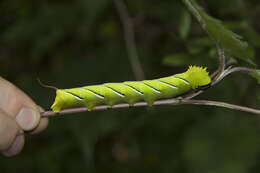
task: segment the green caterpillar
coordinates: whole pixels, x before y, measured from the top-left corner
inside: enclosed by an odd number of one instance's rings
[[[166,77],[153,80],[135,81],[129,81],[121,83],[107,83],[100,85],[84,86],[86,87],[67,89],[56,89],[56,96],[54,104],[51,107],[54,112],[59,112],[64,109],[75,107],[85,107],[89,110],[93,109],[96,105],[107,105],[110,107],[116,104],[125,102],[131,106],[135,104],[136,102],[144,100],[151,107],[155,100],[161,99],[172,98],[178,96],[187,92],[191,90],[209,86],[211,82],[210,76],[209,75],[205,68],[194,66],[190,66],[186,72]]]

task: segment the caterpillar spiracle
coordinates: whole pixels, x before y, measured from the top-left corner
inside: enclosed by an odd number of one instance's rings
[[[120,83],[106,83],[99,85],[84,86],[84,87],[68,89],[56,89],[56,97],[54,102],[51,108],[54,112],[59,112],[64,109],[75,107],[86,107],[89,111],[98,105],[106,105],[110,107],[116,104],[121,103],[127,103],[131,106],[137,102],[142,100],[146,102],[150,107],[157,99],[162,99],[173,98],[180,95],[192,90],[209,86],[211,82],[210,76],[205,68],[194,66],[190,66],[186,72],[177,74],[167,77],[152,80],[134,81],[128,81]]]

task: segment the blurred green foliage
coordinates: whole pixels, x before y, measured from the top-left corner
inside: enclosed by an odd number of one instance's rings
[[[220,48],[224,48],[225,51],[230,54],[230,56],[247,60],[253,57],[253,52],[254,51],[249,48],[247,43],[241,40],[243,38],[230,30],[229,30],[218,20],[210,16],[206,13],[204,11],[194,0],[183,0],[183,1],[191,12],[196,18],[201,25],[202,27],[216,43]]]
[[[256,69],[254,70],[253,70],[252,75],[257,81],[259,85],[260,83],[260,71]]]
[[[139,108],[83,113],[50,118],[49,128],[38,136],[27,136],[25,148],[21,154],[13,158],[5,158],[0,155],[0,173],[9,172],[58,172],[158,172],[192,172],[233,173],[256,172],[260,171],[260,130],[258,117],[247,113],[210,107],[183,105],[179,106],[160,106],[149,108]],[[21,88],[39,104],[48,110],[54,99],[55,95],[53,91],[41,87],[37,82],[37,76],[45,83],[53,85],[59,88],[66,88],[108,82],[119,82],[134,79],[127,53],[121,24],[113,1],[103,0],[63,0],[41,0],[37,1],[19,0],[1,0],[0,5],[0,74]],[[214,43],[188,11],[183,2],[179,0],[167,0],[163,1],[153,0],[127,0],[126,4],[135,24],[136,41],[138,54],[147,79],[161,77],[185,71],[190,64],[207,66],[210,72],[215,71],[218,62],[216,48]],[[260,37],[259,30],[260,4],[258,0],[197,0],[207,13],[222,21],[227,28],[242,36],[255,51],[255,63],[259,64]],[[260,96],[259,86],[255,80],[245,75],[237,74],[229,77],[220,84],[204,93],[200,97],[260,108],[260,103],[256,96]]]

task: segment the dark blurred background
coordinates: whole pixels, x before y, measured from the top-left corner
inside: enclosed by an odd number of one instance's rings
[[[49,128],[39,135],[26,137],[26,145],[21,154],[11,158],[0,157],[0,172],[47,172],[51,173],[66,172],[160,172],[164,173],[173,172],[196,173],[206,172],[215,173],[254,173],[260,171],[260,120],[258,116],[247,113],[212,107],[186,105],[178,106],[167,106],[148,107],[83,113],[50,118]],[[118,82],[135,79],[125,44],[123,27],[113,1],[106,0],[0,0],[0,75],[13,83],[22,89],[47,111],[55,98],[55,91],[40,86],[36,79],[38,77],[45,83],[62,88],[68,88],[107,82]],[[150,79],[167,76],[176,73],[184,72],[190,64],[207,66],[211,73],[217,68],[218,60],[214,43],[208,37],[193,17],[189,14],[181,0],[126,0],[125,4],[133,21],[138,55],[146,79]],[[242,36],[255,51],[255,57],[258,57],[260,49],[260,4],[258,0],[198,0],[197,2],[211,15],[223,21],[226,27]],[[260,91],[256,81],[247,75],[239,74],[234,74],[215,87],[210,89],[199,97],[253,107],[260,108]],[[256,64],[260,64],[260,60],[255,59]]]

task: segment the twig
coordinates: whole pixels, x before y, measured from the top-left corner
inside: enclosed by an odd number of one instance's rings
[[[213,106],[222,107],[230,109],[235,110],[246,112],[252,113],[255,114],[259,114],[260,116],[260,110],[255,109],[242,106],[231,104],[223,102],[214,101],[206,100],[181,100],[179,104],[187,104],[202,105],[206,105]]]
[[[225,72],[225,76],[223,77],[225,77],[230,74],[236,72],[241,72],[249,74],[253,72],[253,70],[249,68],[243,67],[235,67],[233,68],[232,68],[229,70]]]
[[[138,57],[137,52],[135,40],[134,28],[132,20],[129,16],[127,8],[124,3],[123,0],[114,0],[115,5],[119,15],[121,21],[123,25],[124,31],[124,36],[126,44],[128,55],[128,56],[130,60],[131,66],[134,73],[135,77],[137,80],[141,80],[145,79],[144,73],[142,69],[141,64]]]
[[[154,105],[179,105],[183,104],[198,105],[206,105],[213,106],[222,107],[230,109],[235,110],[252,113],[255,114],[259,114],[260,116],[260,110],[255,109],[236,105],[222,102],[206,100],[199,100],[181,99],[170,99],[166,100],[161,100],[154,102],[153,106]],[[57,116],[60,115],[76,113],[83,112],[87,111],[87,108],[83,107],[79,107],[81,108],[72,108],[60,111],[61,112],[57,113],[50,111],[43,112],[41,115],[43,117]],[[109,108],[110,107],[104,105],[95,107],[92,111],[97,111],[111,109],[130,108],[128,104],[119,104]],[[139,102],[134,105],[134,107],[139,107],[148,106],[146,102]]]
[[[221,74],[225,69],[225,63],[226,65],[225,58],[224,49],[218,46],[217,47],[219,57],[219,61],[220,65],[219,63],[219,70]]]
[[[87,111],[87,108],[83,107],[79,107],[81,108],[74,108],[63,110],[62,110],[58,113],[57,113],[50,111],[43,112],[41,115],[43,117],[54,116],[66,114],[76,113],[83,112]],[[102,110],[113,109],[128,108],[130,107],[129,104],[119,104],[111,107],[111,108],[105,105],[97,106],[92,109],[92,111],[97,111]],[[174,99],[170,99],[168,100],[163,100],[155,101],[153,105],[157,105],[172,104]],[[135,104],[131,107],[136,107],[147,106],[149,105],[145,102],[139,102]]]
[[[211,85],[213,86],[220,82],[220,81],[224,79],[224,77],[228,76],[226,75],[225,75],[227,71],[228,71],[233,68],[231,67],[233,66],[229,66],[229,67],[220,73],[212,79],[212,81]]]
[[[224,49],[220,47],[218,45],[216,46],[217,48],[219,59],[219,64],[218,68],[211,76],[211,78],[213,82],[218,79],[221,74],[222,74],[225,69],[226,65],[225,58]]]
[[[235,72],[240,72],[250,74],[254,71],[253,70],[249,68],[243,67],[236,67],[232,68],[232,66],[229,66],[228,68],[221,73],[217,80],[214,81],[213,85],[215,85],[221,81],[226,77],[231,74]]]

